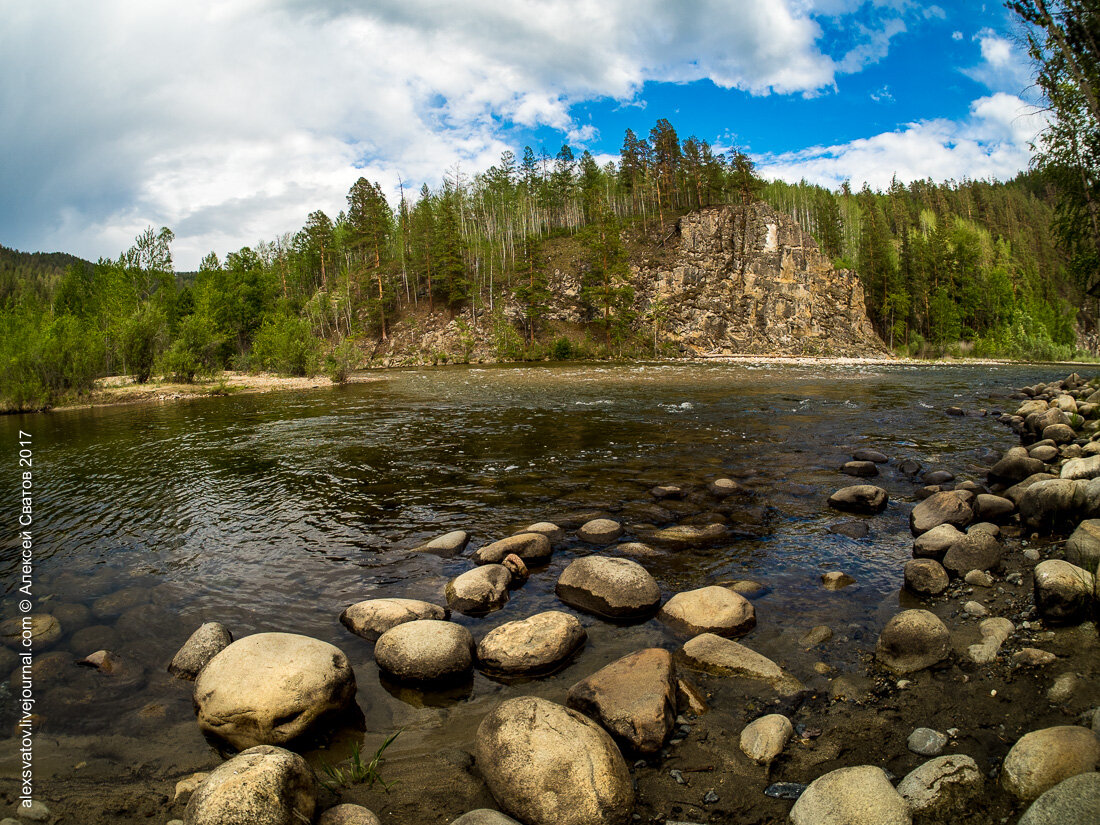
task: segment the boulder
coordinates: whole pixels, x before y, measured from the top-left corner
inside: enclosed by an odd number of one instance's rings
[[[1078,523],[1082,520],[1100,515],[1100,479],[1086,480],[1051,479],[1036,481],[1024,489],[1017,499],[1021,520],[1026,526],[1040,530],[1044,530]]]
[[[950,635],[945,625],[936,615],[926,610],[915,609],[903,611],[891,618],[880,635],[876,647],[876,659],[894,673],[902,675],[918,671],[934,665],[948,657],[950,649]]]
[[[1063,780],[1045,792],[1035,800],[1019,820],[1017,825],[1094,825],[1100,821],[1100,772],[1088,772],[1078,774]]]
[[[184,814],[184,825],[295,825],[312,821],[315,806],[316,784],[313,771],[301,756],[281,748],[263,745],[248,749],[214,769],[191,796]]]
[[[976,763],[969,755],[953,754],[935,758],[923,763],[904,777],[897,787],[898,793],[905,799],[917,822],[955,822],[972,810],[974,804],[984,797],[984,776]]]
[[[588,556],[574,560],[563,571],[556,584],[556,593],[563,602],[575,608],[609,618],[622,619],[639,618],[651,615],[660,603],[660,590],[652,576],[640,565],[630,559]]]
[[[434,620],[415,620],[397,625],[381,635],[375,645],[375,660],[381,670],[396,680],[414,682],[440,682],[457,679],[467,674],[473,666],[474,641],[468,629],[453,622]]]
[[[1064,479],[1079,480],[1088,480],[1100,476],[1100,455],[1093,455],[1088,457],[1070,459],[1062,466],[1060,477]]]
[[[469,534],[462,530],[455,530],[440,536],[414,548],[412,552],[422,552],[445,557],[451,557],[459,554],[464,550],[469,540]]]
[[[610,519],[599,518],[588,521],[577,530],[577,535],[581,540],[591,544],[602,546],[611,544],[622,535],[623,531],[621,524]]]
[[[290,633],[259,633],[237,640],[213,657],[196,678],[194,696],[200,728],[241,750],[260,744],[281,745],[292,741],[314,728],[325,715],[345,709],[353,702],[356,690],[355,676],[345,654],[334,646],[316,639]]]
[[[681,655],[688,666],[714,675],[743,678],[764,682],[784,694],[798,693],[804,687],[773,661],[737,642],[711,633],[703,633],[686,642],[681,649]]]
[[[1034,594],[1036,607],[1047,624],[1075,624],[1087,618],[1091,608],[1094,585],[1093,574],[1066,561],[1058,560],[1049,560],[1039,563],[1034,569]]]
[[[634,796],[631,778],[625,761],[610,736],[594,722],[581,714],[540,698],[527,696],[504,701],[483,719],[476,734],[476,759],[478,768],[495,799],[504,811],[529,825],[627,825],[633,812]]]
[[[618,740],[639,753],[652,754],[659,751],[668,737],[676,717],[677,680],[671,654],[664,649],[652,648],[635,652],[606,666],[569,689],[567,704],[600,724]]]
[[[913,546],[913,557],[918,558],[928,558],[941,560],[951,546],[965,537],[965,534],[953,525],[949,524],[942,524],[918,536],[915,540]]]
[[[949,524],[961,528],[969,524],[973,519],[973,512],[965,498],[973,494],[949,491],[936,493],[916,505],[910,515],[910,529],[914,536],[919,536],[943,524]]]
[[[1076,437],[1076,433],[1072,427],[1067,424],[1054,424],[1047,427],[1042,430],[1042,437],[1045,439],[1053,439],[1058,445],[1072,443]]]
[[[478,809],[464,814],[458,818],[452,821],[451,825],[523,825],[516,820],[506,815],[491,809]]]
[[[537,566],[547,564],[552,554],[551,540],[543,533],[521,533],[500,540],[480,548],[474,552],[473,559],[476,564],[500,564],[509,554],[515,554],[529,566]]]
[[[565,531],[562,527],[550,522],[538,522],[528,526],[516,534],[529,533],[534,533],[544,535],[552,542],[558,542],[564,540],[565,536]]]
[[[1026,801],[1035,799],[1064,780],[1075,775],[1095,771],[1100,767],[1100,737],[1090,729],[1078,726],[1058,726],[1030,732],[1020,738],[1012,747],[1004,760],[1001,777],[1004,788],[1019,799]]]
[[[695,636],[701,633],[710,632],[722,636],[742,636],[756,626],[755,608],[745,597],[724,587],[710,586],[700,589],[678,593],[668,600],[656,615],[658,619],[671,627],[676,633],[686,636]]]
[[[826,590],[837,591],[855,583],[855,579],[847,574],[840,571],[830,571],[821,575],[821,581]]]
[[[1016,506],[1014,502],[1004,497],[996,495],[981,493],[976,496],[974,511],[975,518],[991,522],[1003,522],[1016,513]]]
[[[1052,437],[1045,434],[1047,429],[1052,426],[1065,426],[1069,424],[1069,418],[1064,412],[1053,406],[1044,411],[1031,414],[1025,417],[1026,426],[1032,433],[1042,434],[1041,438],[1045,440]]]
[[[1096,574],[1100,565],[1100,519],[1088,519],[1081,522],[1067,541],[1064,547],[1065,559],[1070,563]]]
[[[858,766],[835,770],[820,777],[810,784],[795,803],[789,814],[792,825],[912,825],[912,819],[906,802],[894,788],[881,768],[873,766]]]
[[[1021,481],[1033,474],[1043,472],[1045,468],[1044,462],[1030,455],[1027,449],[1020,447],[1014,447],[1007,451],[1003,457],[988,471],[989,481],[997,481],[1008,484],[1013,484]]]
[[[346,608],[339,617],[342,624],[353,633],[368,640],[373,641],[390,629],[402,623],[425,619],[442,620],[447,619],[447,610],[434,604],[418,600],[398,598],[381,598],[359,602]]]
[[[845,463],[841,466],[840,470],[843,474],[859,477],[873,477],[879,475],[879,470],[874,462],[853,460]]]
[[[552,672],[562,666],[585,642],[588,635],[575,616],[559,611],[546,611],[525,619],[505,623],[490,631],[477,646],[477,654],[481,667],[488,672],[506,675],[539,674]]]
[[[741,751],[758,764],[768,765],[780,754],[793,733],[793,726],[788,718],[780,714],[769,714],[753,721],[742,730],[739,740]]]
[[[732,495],[744,493],[745,489],[737,482],[731,479],[725,478],[719,478],[708,483],[707,488],[710,493],[719,498],[725,498]]]
[[[317,820],[317,825],[381,825],[381,822],[375,814],[367,808],[359,805],[346,803],[337,805],[325,811]]]
[[[888,457],[880,451],[868,448],[860,448],[853,452],[852,459],[859,461],[869,461],[877,464],[889,462]]]
[[[971,570],[996,570],[1001,567],[1003,556],[1003,549],[995,537],[985,531],[971,531],[950,547],[943,559],[943,566],[948,572],[961,577]]]
[[[903,574],[905,588],[920,596],[935,596],[944,592],[949,584],[949,578],[946,571],[942,565],[934,559],[928,558],[919,558],[908,561],[904,567]]]
[[[512,574],[501,564],[486,564],[464,573],[449,582],[445,589],[445,597],[451,609],[464,614],[475,616],[484,615],[502,607],[509,599],[509,586],[512,581]]]
[[[686,492],[682,487],[675,485],[659,485],[650,489],[650,495],[657,500],[672,499],[681,499],[685,497]]]
[[[729,530],[721,523],[712,523],[702,526],[688,525],[684,524],[647,532],[642,535],[645,541],[659,547],[675,550],[682,550],[709,547],[721,542],[729,537]]]
[[[168,672],[180,678],[194,680],[202,669],[207,665],[212,658],[232,643],[232,635],[223,625],[217,622],[205,623],[195,630],[175,655],[168,667]]]
[[[41,651],[49,648],[59,640],[63,634],[60,622],[53,615],[43,614],[31,614],[24,616],[17,616],[0,623],[0,642],[11,648],[22,651],[26,649],[23,645],[23,640],[27,635],[31,638],[32,651]]]
[[[881,512],[886,508],[889,498],[885,490],[877,486],[864,484],[849,486],[836,491],[829,498],[827,502],[828,506],[841,511],[863,514],[876,514]]]

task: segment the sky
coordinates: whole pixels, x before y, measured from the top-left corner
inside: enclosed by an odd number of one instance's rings
[[[644,137],[659,118],[669,118],[682,139],[694,134],[720,150],[746,150],[764,177],[883,188],[892,180],[1009,179],[1028,166],[1031,142],[1044,125],[1026,56],[1014,38],[1012,19],[999,3],[886,0],[350,0],[94,0],[0,0],[0,245],[27,251],[64,251],[92,260],[117,257],[146,226],[171,228],[176,268],[191,271],[210,250],[220,255],[300,229],[316,208],[336,217],[359,176],[379,182],[395,204],[400,192],[438,186],[444,174],[471,176],[526,145],[555,154],[564,143],[606,161],[617,157],[627,127]]]

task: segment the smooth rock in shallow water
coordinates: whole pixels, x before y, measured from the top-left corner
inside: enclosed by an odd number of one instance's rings
[[[1100,821],[1100,773],[1096,772],[1079,773],[1064,780],[1046,791],[1036,799],[1019,820],[1018,825],[1094,825]]]
[[[644,568],[630,559],[588,556],[573,561],[564,570],[558,580],[555,590],[559,598],[565,603],[580,610],[611,618],[638,618],[652,614],[660,603],[660,590],[655,580]]]
[[[285,744],[306,733],[325,715],[344,709],[353,702],[356,690],[355,678],[346,656],[333,645],[301,635],[284,633],[259,633],[235,641],[215,656],[197,676],[194,694],[200,728],[205,732],[219,737],[241,750],[260,744]]]
[[[879,471],[875,463],[868,461],[849,461],[841,466],[840,470],[843,474],[859,477],[873,477],[878,475]]]
[[[248,749],[217,767],[191,796],[184,815],[185,825],[299,825],[311,821],[315,809],[316,787],[313,771],[301,756],[281,748],[264,745]]]
[[[202,669],[207,665],[212,658],[232,643],[232,634],[219,622],[207,622],[196,629],[175,655],[168,667],[168,672],[179,678],[194,680]]]
[[[984,778],[975,761],[967,755],[954,754],[934,758],[922,764],[905,776],[897,786],[897,790],[907,803],[917,822],[953,822],[972,810],[973,803],[984,795]]]
[[[839,571],[831,571],[822,574],[821,579],[823,586],[828,590],[837,591],[855,583],[855,579],[847,574]]]
[[[565,537],[565,531],[562,527],[550,522],[537,522],[517,532],[517,534],[526,533],[535,533],[544,535],[552,542],[557,542],[562,541]]]
[[[869,461],[877,464],[882,463],[887,463],[889,460],[887,456],[880,451],[868,448],[859,448],[852,454],[852,458],[857,461]]]
[[[1001,777],[1004,788],[1021,800],[1032,800],[1069,777],[1097,770],[1100,765],[1100,736],[1087,728],[1076,726],[1057,726],[1031,732],[1020,738],[1012,747],[1004,760]]]
[[[47,806],[39,800],[32,800],[30,806],[24,808],[21,804],[17,809],[17,814],[21,820],[33,822],[47,822],[52,815]]]
[[[967,572],[964,578],[965,583],[976,586],[987,588],[992,587],[994,583],[992,576],[988,572],[981,570],[974,569]]]
[[[914,536],[919,536],[943,524],[948,524],[958,527],[964,527],[973,520],[973,511],[964,498],[968,494],[949,491],[934,494],[916,505],[910,515],[910,529]]]
[[[820,625],[812,628],[804,634],[799,641],[802,646],[808,649],[814,647],[830,640],[834,635],[832,629],[824,625]]]
[[[478,661],[486,671],[507,675],[547,673],[556,669],[572,656],[585,642],[588,635],[575,616],[559,611],[546,611],[525,619],[506,623],[490,631],[477,646]]]
[[[943,566],[933,558],[915,558],[907,562],[903,569],[904,586],[913,593],[923,596],[933,596],[938,595],[945,591],[949,584],[949,578]]]
[[[948,742],[948,736],[933,729],[921,727],[914,730],[909,736],[907,742],[907,748],[915,754],[932,757],[939,755]]]
[[[602,546],[612,543],[622,535],[623,531],[621,524],[609,519],[601,518],[588,521],[577,530],[577,537],[588,543]]]
[[[708,483],[707,488],[711,494],[719,498],[723,498],[744,492],[744,488],[737,482],[731,479],[725,478],[720,478]]]
[[[1068,562],[1096,574],[1100,565],[1100,519],[1086,519],[1079,524],[1064,546],[1065,558]]]
[[[455,530],[433,539],[426,543],[414,548],[414,552],[421,552],[448,557],[461,553],[465,548],[469,540],[469,534],[462,530]]]
[[[771,714],[756,719],[744,728],[740,734],[739,743],[742,752],[759,765],[768,765],[780,754],[793,733],[793,726],[788,718],[780,714]]]
[[[0,642],[16,650],[24,650],[23,639],[28,634],[32,641],[32,650],[37,651],[47,649],[57,642],[63,634],[60,623],[53,615],[41,614],[31,614],[27,616],[18,616],[0,623]]]
[[[373,812],[363,806],[345,803],[330,808],[320,815],[317,821],[317,825],[381,825],[381,822]]]
[[[1089,457],[1070,459],[1062,466],[1060,477],[1064,479],[1078,480],[1095,478],[1100,475],[1100,455],[1094,455]]]
[[[1032,647],[1025,647],[1014,653],[1012,657],[1013,661],[1017,666],[1030,667],[1042,667],[1052,664],[1057,661],[1057,656],[1051,652]]]
[[[1050,624],[1073,624],[1084,620],[1091,609],[1094,586],[1093,575],[1086,570],[1062,560],[1048,560],[1039,563],[1034,569],[1034,597],[1036,606],[1044,621]]]
[[[523,825],[516,820],[498,811],[490,809],[478,809],[464,814],[452,822],[451,825]]]
[[[445,597],[451,609],[464,614],[477,616],[486,614],[503,606],[509,599],[508,587],[512,580],[512,574],[502,565],[486,564],[464,573],[449,582],[445,589]]]
[[[889,498],[887,492],[880,487],[865,484],[849,486],[836,491],[829,498],[827,502],[828,506],[842,511],[863,514],[876,514],[881,512],[886,508]]]
[[[1027,450],[1021,447],[1014,447],[1007,451],[1005,455],[989,470],[988,475],[991,481],[999,481],[1011,484],[1019,482],[1031,475],[1041,472],[1045,469],[1044,462],[1037,458],[1030,455]]]
[[[540,533],[520,533],[492,543],[476,550],[473,555],[473,559],[476,564],[499,564],[510,554],[515,554],[527,564],[537,566],[548,562],[552,554],[551,540],[545,535]]]
[[[529,825],[624,825],[630,820],[634,804],[632,781],[625,761],[610,736],[594,722],[579,713],[540,698],[527,696],[504,701],[483,719],[476,734],[476,763],[495,799],[506,812]]]
[[[662,551],[641,542],[626,542],[612,546],[610,551],[634,558],[641,558],[646,559],[659,557],[665,554]]]
[[[701,527],[692,525],[683,524],[648,532],[642,536],[646,541],[661,547],[677,550],[708,547],[720,542],[728,537],[729,531],[722,523],[712,523]]]
[[[416,620],[397,625],[381,635],[375,646],[375,660],[381,670],[396,680],[418,682],[437,682],[459,678],[471,670],[473,662],[474,641],[468,629],[452,622],[433,620]]]
[[[894,788],[882,769],[874,766],[859,766],[835,770],[816,779],[800,796],[790,812],[790,822],[794,825],[911,825],[912,819],[906,802]]]
[[[424,601],[398,598],[383,598],[362,601],[348,607],[340,615],[340,621],[349,630],[359,636],[372,641],[393,627],[406,622],[427,619],[442,620],[447,618],[447,612],[444,608]]]
[[[959,577],[963,576],[971,570],[995,570],[1000,568],[1003,560],[1003,549],[995,537],[984,531],[975,531],[968,533],[961,539],[950,547],[943,558],[943,565],[948,572]]]
[[[91,621],[91,612],[84,604],[50,604],[50,613],[61,625],[65,633],[72,633],[89,625]]]
[[[676,716],[677,681],[671,653],[662,649],[652,648],[635,652],[606,666],[570,688],[566,704],[596,721],[615,737],[640,753],[651,754],[660,750],[672,729]]]
[[[949,471],[941,469],[934,469],[924,473],[921,478],[926,485],[944,485],[954,480],[956,476]]]
[[[902,675],[918,671],[931,666],[947,658],[949,654],[950,635],[945,625],[936,615],[926,610],[917,609],[904,611],[891,618],[880,635],[876,647],[876,659],[893,672]]]
[[[148,589],[141,587],[128,587],[103,596],[92,603],[91,608],[92,613],[100,620],[117,616],[135,607],[148,603],[150,599],[150,594]]]
[[[765,682],[784,694],[796,693],[804,687],[798,681],[785,672],[773,661],[737,642],[709,633],[704,633],[686,642],[681,650],[684,661],[691,667],[716,675],[746,678]]]
[[[722,636],[741,636],[756,626],[755,608],[745,597],[724,587],[710,586],[676,594],[665,603],[656,617],[681,635],[694,636],[707,631]]]
[[[845,536],[852,539],[858,539],[865,538],[870,532],[868,525],[862,521],[847,521],[833,524],[828,527],[829,532]]]
[[[682,499],[686,492],[683,488],[676,485],[659,485],[650,489],[650,495],[658,500],[671,499]]]
[[[922,534],[915,539],[913,546],[913,557],[918,558],[929,558],[941,560],[951,546],[964,538],[966,534],[951,524],[942,524]]]

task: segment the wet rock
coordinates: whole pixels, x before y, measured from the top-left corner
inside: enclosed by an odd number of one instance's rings
[[[185,825],[242,825],[246,823],[263,823],[267,825],[297,825],[311,821],[315,807],[316,787],[313,772],[302,757],[281,748],[264,745],[248,749],[216,768],[190,798],[184,816]]]
[[[720,582],[720,586],[726,587],[734,592],[749,598],[757,597],[764,594],[768,588],[763,584],[754,580],[733,580],[733,581]]]
[[[681,499],[685,496],[686,492],[683,488],[676,485],[659,485],[650,489],[650,495],[657,500],[672,499]]]
[[[500,564],[508,554],[515,554],[526,563],[533,566],[545,565],[550,559],[552,552],[550,538],[540,533],[526,533],[516,535],[494,542],[475,551],[472,558],[476,564]]]
[[[478,660],[486,671],[507,675],[551,673],[566,662],[585,642],[588,635],[575,616],[559,611],[546,611],[522,620],[508,622],[490,631],[477,646]]]
[[[984,531],[974,531],[968,533],[961,539],[951,546],[944,556],[943,565],[948,572],[956,576],[961,577],[971,570],[995,570],[1000,568],[1003,560],[1003,549],[995,537]]]
[[[135,607],[148,603],[150,599],[150,593],[146,588],[138,587],[129,587],[104,596],[94,601],[91,606],[91,611],[96,618],[104,619],[117,616]]]
[[[868,448],[859,448],[852,454],[852,458],[857,461],[869,461],[877,464],[886,463],[889,461],[888,457],[880,451]]]
[[[833,637],[833,633],[832,629],[824,625],[820,625],[812,628],[800,638],[799,644],[808,649],[824,643],[828,641]]]
[[[973,520],[973,511],[963,496],[971,494],[950,492],[937,493],[917,504],[909,516],[910,529],[914,536],[919,536],[943,524],[949,524],[959,528],[964,527]]]
[[[830,525],[828,528],[829,532],[842,535],[852,539],[858,539],[865,538],[870,532],[868,525],[862,521],[847,521]]]
[[[367,808],[359,805],[345,803],[330,808],[320,815],[317,821],[317,825],[381,825],[381,822],[375,814]]]
[[[1067,562],[1096,574],[1100,565],[1100,519],[1086,519],[1079,524],[1064,546],[1065,558]]]
[[[619,523],[610,519],[598,518],[587,522],[577,530],[577,537],[588,543],[601,546],[611,544],[623,534],[623,528]]]
[[[532,533],[544,535],[552,542],[558,542],[564,540],[565,536],[565,531],[562,527],[550,522],[538,522],[530,525],[516,534],[528,533]]]
[[[1031,647],[1025,647],[1013,654],[1013,661],[1017,666],[1026,667],[1042,667],[1052,664],[1057,660],[1057,656],[1051,652]]]
[[[897,787],[899,794],[904,798],[917,822],[955,822],[973,809],[973,805],[985,795],[984,778],[975,761],[969,755],[953,754],[932,759],[919,766],[904,777]]]
[[[976,569],[972,569],[966,573],[964,580],[967,584],[987,588],[992,587],[994,583],[992,576],[986,571]]]
[[[327,714],[345,709],[354,699],[356,689],[355,678],[346,656],[335,646],[308,637],[285,633],[261,633],[238,639],[212,658],[196,679],[194,696],[200,728],[242,750],[260,744],[285,744],[311,730]]]
[[[756,626],[755,608],[745,597],[724,587],[709,586],[700,589],[678,593],[668,600],[656,615],[658,619],[668,625],[678,634],[692,636],[707,632],[723,636],[741,636]]]
[[[907,739],[907,747],[910,751],[919,755],[931,757],[937,756],[941,753],[948,742],[948,736],[933,729],[921,727],[914,730]]]
[[[709,547],[726,539],[729,534],[728,528],[721,524],[714,523],[703,526],[698,526],[683,524],[648,532],[642,536],[646,541],[660,547],[676,550],[682,550]]]
[[[506,815],[491,809],[478,809],[464,814],[452,822],[451,825],[522,825],[519,822]]]
[[[918,671],[938,663],[948,657],[950,637],[947,628],[936,615],[926,610],[905,610],[896,615],[887,623],[879,637],[876,648],[876,659],[894,673],[902,675]]]
[[[1036,457],[1032,457],[1024,447],[1015,447],[1008,450],[1002,459],[995,464],[988,472],[989,480],[1012,484],[1022,481],[1031,475],[1045,471],[1044,462]]]
[[[13,649],[24,650],[23,641],[28,635],[31,640],[32,650],[39,651],[52,647],[63,635],[61,624],[54,616],[46,614],[31,614],[27,616],[18,616],[0,623],[0,642]]]
[[[504,559],[502,564],[511,575],[513,585],[520,583],[526,582],[529,577],[529,571],[524,561],[518,556],[514,554],[508,554]]]
[[[451,609],[464,614],[476,616],[486,614],[502,607],[509,599],[508,587],[512,580],[512,574],[502,565],[486,564],[464,573],[449,582],[445,589],[446,600]]]
[[[664,649],[652,648],[633,653],[606,666],[570,688],[566,704],[596,721],[618,739],[639,753],[650,754],[658,752],[668,737],[676,718],[677,682],[671,654]]]
[[[910,560],[905,564],[903,572],[904,586],[913,593],[922,596],[933,596],[938,595],[945,591],[949,584],[949,578],[946,571],[942,565],[933,558],[919,558]]]
[[[822,574],[821,579],[823,586],[828,590],[837,591],[855,583],[855,579],[847,574],[839,571],[831,571]]]
[[[574,560],[564,570],[558,580],[555,590],[559,598],[565,603],[580,610],[611,618],[637,618],[651,615],[660,603],[660,592],[657,583],[644,568],[629,559],[589,556]]]
[[[1057,704],[1062,704],[1070,701],[1082,682],[1076,673],[1062,673],[1056,678],[1046,693],[1048,699]]]
[[[951,546],[964,538],[966,534],[959,530],[952,524],[942,524],[916,537],[913,547],[913,557],[918,558],[929,558],[941,560]]]
[[[414,552],[422,552],[445,557],[451,557],[457,555],[463,551],[469,542],[469,534],[462,530],[455,530],[433,539],[426,543],[414,548]]]
[[[785,694],[797,693],[804,686],[781,669],[775,662],[743,645],[715,634],[704,633],[686,642],[681,651],[684,661],[691,667],[715,675],[745,678],[765,682]]]
[[[1010,500],[1001,496],[982,493],[976,496],[974,511],[975,518],[992,522],[1003,522],[1016,513],[1016,505]]]
[[[57,619],[65,633],[72,633],[89,625],[92,619],[90,610],[84,604],[55,604],[50,607],[50,615]]]
[[[744,728],[740,734],[739,743],[742,752],[759,765],[769,765],[783,750],[793,733],[793,726],[788,718],[780,714],[771,714],[756,719]]]
[[[641,542],[628,542],[615,545],[611,548],[611,552],[618,553],[629,557],[647,559],[659,557],[663,555],[662,551]]]
[[[1018,825],[1093,825],[1100,820],[1100,772],[1085,772],[1065,779],[1046,791],[1035,800],[1019,820]]]
[[[879,471],[875,463],[870,461],[849,461],[841,466],[840,470],[843,474],[859,477],[873,477],[878,475]]]
[[[383,598],[361,601],[346,608],[339,617],[342,624],[353,633],[371,641],[375,640],[389,629],[405,622],[426,619],[442,620],[447,618],[447,612],[444,608],[424,601],[398,598]]]
[[[439,682],[456,679],[468,673],[473,665],[474,641],[468,629],[453,622],[434,620],[416,620],[397,625],[381,635],[375,646],[375,660],[381,670],[396,680],[414,682]]]
[[[930,470],[924,473],[921,478],[924,483],[928,485],[943,485],[947,484],[955,479],[954,474],[949,471],[940,469]]]
[[[828,506],[838,510],[860,514],[876,514],[882,512],[888,504],[888,493],[878,486],[864,484],[845,487],[833,493],[827,501]]]
[[[1083,458],[1075,458],[1067,461],[1063,466],[1060,473],[1060,478],[1075,480],[1088,480],[1100,476],[1100,455],[1095,455]]]
[[[630,775],[625,762],[610,736],[595,723],[579,713],[537,697],[520,697],[503,702],[485,717],[478,729],[476,737],[476,763],[495,799],[506,812],[529,825],[624,825],[630,820],[634,802],[634,795]]]
[[[912,459],[905,459],[898,464],[898,471],[905,475],[912,477],[920,473],[922,468],[918,462]]]
[[[721,478],[711,481],[707,486],[708,491],[713,495],[720,498],[724,498],[745,492],[744,487],[734,480],[726,478]]]
[[[1004,788],[1020,800],[1033,800],[1067,778],[1083,773],[1096,771],[1100,763],[1100,736],[1087,728],[1076,726],[1057,726],[1027,733],[1015,743],[1004,760],[1001,777]]]
[[[78,655],[84,656],[90,651],[115,648],[119,639],[118,635],[113,628],[105,625],[95,625],[81,629],[72,635],[69,641],[69,648]]]
[[[36,686],[63,684],[71,681],[76,662],[73,655],[65,651],[58,650],[40,655],[36,654],[33,659],[31,674],[31,682]],[[14,670],[9,682],[14,690],[20,690],[23,685],[23,671],[21,667]]]
[[[231,634],[221,623],[208,621],[195,630],[175,655],[168,667],[168,672],[180,679],[194,680],[212,658],[231,644],[233,640]]]
[[[870,766],[859,766],[835,770],[816,779],[800,796],[790,812],[790,822],[794,825],[911,825],[912,819],[906,802],[894,788],[881,768]]]
[[[1043,439],[1052,439],[1058,444],[1068,444],[1074,441],[1076,437],[1076,433],[1071,426],[1064,424],[1053,424],[1041,430]]]
[[[1086,570],[1062,560],[1048,560],[1039,563],[1034,569],[1034,596],[1036,606],[1044,621],[1050,624],[1074,624],[1086,619],[1091,609],[1094,586],[1093,575]]]

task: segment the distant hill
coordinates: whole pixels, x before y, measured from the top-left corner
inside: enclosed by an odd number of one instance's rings
[[[39,303],[50,301],[54,287],[70,266],[90,268],[94,266],[91,262],[70,254],[58,252],[47,253],[39,252],[28,253],[0,246],[0,307],[10,306],[35,297]]]

